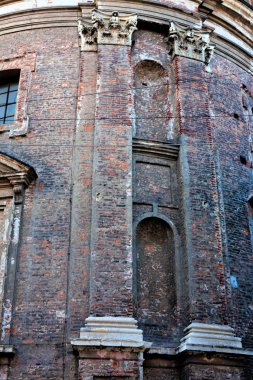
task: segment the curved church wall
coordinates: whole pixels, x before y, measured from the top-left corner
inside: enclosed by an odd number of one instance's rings
[[[32,167],[37,174],[15,191],[24,198],[14,198],[10,189],[17,184],[10,175],[14,168],[0,169],[0,211],[12,202],[19,206],[1,215],[12,226],[8,233],[6,264],[2,257],[1,277],[3,285],[0,351],[0,377],[6,379],[164,379],[217,378],[251,379],[253,301],[252,296],[252,209],[247,201],[252,185],[252,171],[240,163],[239,155],[251,158],[253,117],[252,46],[252,4],[232,1],[169,1],[111,1],[53,2],[0,1],[0,89],[19,72],[18,94],[14,121],[0,125],[0,152],[4,155]]]

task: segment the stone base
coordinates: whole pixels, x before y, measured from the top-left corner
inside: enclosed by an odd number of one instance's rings
[[[142,330],[138,329],[136,320],[132,318],[116,317],[90,317],[86,319],[85,327],[80,329],[80,338],[76,339],[71,342],[72,346],[79,352],[79,379],[84,380],[100,379],[101,377],[109,378],[113,377],[117,378],[123,376],[125,380],[142,380],[142,372],[143,354],[144,346]]]
[[[253,351],[243,351],[241,339],[235,336],[234,331],[231,327],[198,323],[191,323],[185,330],[185,335],[181,340],[181,344],[177,349],[152,346],[152,343],[143,342],[142,331],[137,328],[136,320],[132,318],[114,317],[90,317],[86,319],[85,327],[81,329],[79,338],[72,341],[73,348],[78,351],[78,375],[80,380],[95,380],[124,378],[124,380],[143,380],[143,369],[146,378],[154,379],[165,378],[182,379],[201,379],[209,377],[224,380],[231,377],[239,380],[244,378],[244,372],[253,355]],[[145,360],[143,365],[143,351]]]
[[[228,326],[217,325],[198,323],[192,323],[184,330],[186,334],[181,340],[181,343],[178,349],[178,353],[188,350],[193,351],[191,350],[204,351],[227,352],[236,353],[234,352],[242,353],[242,347],[241,338],[236,337],[232,328]]]
[[[138,329],[136,320],[132,318],[118,317],[88,317],[86,320],[85,327],[80,329],[80,338],[72,341],[71,344],[75,346],[87,346],[126,347],[138,347],[140,348],[144,346],[142,330]]]

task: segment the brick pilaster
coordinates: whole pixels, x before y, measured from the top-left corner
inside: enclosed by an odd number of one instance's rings
[[[214,136],[209,104],[208,83],[210,75],[206,73],[204,64],[196,60],[180,57],[176,57],[173,62],[177,86],[177,98],[179,118],[179,130],[182,141],[182,153],[185,157],[186,162],[182,167],[183,178],[189,178],[188,193],[184,202],[187,256],[188,266],[189,304],[190,319],[205,323],[227,324],[227,309],[225,271],[224,266],[218,184],[217,179],[216,156]]]
[[[90,284],[90,314],[96,316],[132,316],[132,262],[131,227],[132,223],[131,206],[132,199],[131,194],[131,140],[132,136],[131,127],[131,110],[132,106],[131,91],[130,58],[130,47],[121,45],[98,45],[98,78],[96,107],[96,124],[95,128],[92,199],[91,277]]]

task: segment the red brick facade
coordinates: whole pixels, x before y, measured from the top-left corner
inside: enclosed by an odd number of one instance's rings
[[[253,124],[252,53],[248,26],[252,5],[240,3],[243,11],[235,10],[239,30],[243,19],[245,33],[238,38],[238,30],[223,39],[218,11],[231,18],[229,5],[212,1],[215,11],[207,12],[208,2],[189,1],[178,7],[174,1],[124,2],[98,2],[96,11],[92,13],[93,3],[59,9],[52,7],[8,13],[0,15],[0,69],[7,77],[13,69],[21,71],[15,124],[0,126],[0,153],[18,164],[0,166],[0,199],[13,202],[13,216],[4,216],[11,226],[6,266],[0,261],[4,275],[0,354],[0,380],[107,380],[191,380],[215,379],[248,380],[252,379],[253,325],[253,269],[252,264],[253,212],[246,201],[253,184],[251,171],[240,164],[239,155],[248,155]],[[17,174],[23,170],[33,173],[20,189],[11,179],[9,172]],[[143,332],[141,343],[130,339]]]

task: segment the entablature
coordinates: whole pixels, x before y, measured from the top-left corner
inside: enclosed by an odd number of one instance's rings
[[[182,26],[201,31],[205,27],[213,30],[211,41],[220,46],[216,53],[226,57],[234,62],[247,71],[252,71],[253,63],[253,46],[252,28],[253,10],[250,4],[233,0],[189,0],[184,7],[173,0],[169,2],[162,1],[146,0],[127,1],[125,0],[97,0],[96,2],[92,0],[74,1],[67,1],[62,4],[60,0],[52,0],[50,6],[45,7],[45,2],[38,0],[31,8],[31,1],[25,0],[12,2],[11,0],[2,0],[0,8],[0,18],[1,22],[0,31],[0,35],[34,29],[54,27],[76,27],[77,19],[90,19],[94,7],[101,13],[110,14],[115,11],[123,18],[132,14],[137,15],[139,22],[143,21],[149,24],[151,28],[155,25],[162,25],[169,28],[172,22]]]

